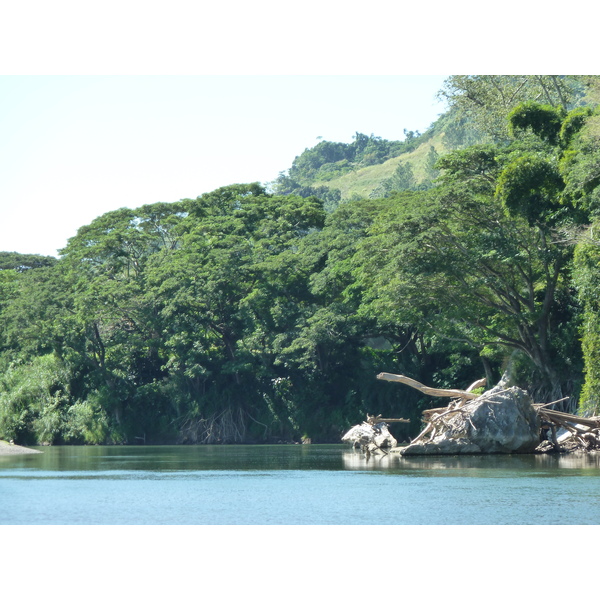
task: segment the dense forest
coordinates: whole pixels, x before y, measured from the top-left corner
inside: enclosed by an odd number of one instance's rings
[[[23,444],[217,443],[338,442],[344,430],[370,413],[412,419],[393,432],[401,441],[419,432],[421,411],[437,402],[413,390],[375,379],[380,371],[401,373],[435,387],[462,388],[485,375],[491,388],[507,368],[536,401],[563,400],[562,409],[587,415],[600,412],[600,185],[600,78],[595,76],[451,76],[440,91],[449,108],[425,133],[409,132],[401,143],[358,133],[351,144],[323,141],[299,155],[289,170],[269,184],[236,184],[190,199],[111,211],[82,226],[56,258],[0,251],[0,438]],[[334,178],[393,160],[395,170],[364,195],[344,198]],[[421,156],[420,177],[415,177],[412,156]]]

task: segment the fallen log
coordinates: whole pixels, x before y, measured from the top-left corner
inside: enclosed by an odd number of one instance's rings
[[[548,409],[538,408],[538,413],[546,420],[562,426],[565,424],[576,424],[583,425],[591,429],[594,428],[600,428],[600,417],[596,417],[586,418],[575,415],[569,413],[565,413]]]
[[[466,392],[471,392],[474,390],[485,386],[487,381],[487,377],[486,379],[485,377],[478,380],[477,380],[467,387]]]
[[[376,416],[368,415],[367,413],[367,423],[373,425],[384,422],[388,423],[392,422],[405,423],[409,423],[410,421],[409,419],[399,418],[382,418],[381,414]]]

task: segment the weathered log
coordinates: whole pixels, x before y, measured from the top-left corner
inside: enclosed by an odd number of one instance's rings
[[[557,400],[543,404],[534,404],[534,407],[537,409],[543,408],[554,405],[569,399],[569,397],[568,396]]]
[[[431,388],[405,376],[386,373],[379,373],[378,379],[406,384],[430,396],[455,398],[447,407],[423,410],[424,420],[427,424],[423,432],[406,447],[400,450],[401,454],[445,454],[525,452],[532,451],[539,442],[539,418],[526,392],[515,387],[505,389],[499,386],[483,394],[478,394],[471,391],[485,384],[485,379],[478,380],[469,386],[469,391],[452,389],[441,389]]]
[[[600,417],[597,416],[589,418],[580,417],[569,413],[565,413],[548,409],[537,409],[540,416],[549,421],[554,422],[560,425],[564,425],[566,423],[571,423],[583,425],[590,428],[600,428]]]
[[[475,399],[481,395],[462,390],[431,388],[417,381],[402,375],[392,374],[383,372],[376,375],[377,379],[402,383],[414,388],[427,395],[438,397],[453,397],[469,399]]]
[[[477,380],[467,387],[466,392],[471,392],[475,389],[486,386],[487,378],[483,378],[478,380]]]
[[[411,444],[417,443],[418,441],[422,439],[428,434],[434,431],[434,427],[433,423],[429,422],[425,428],[415,439],[411,441]]]
[[[431,409],[422,410],[423,420],[427,422],[434,419],[438,415],[440,415],[450,410],[456,410],[461,408],[469,401],[465,399],[458,399],[458,400],[450,402],[448,406],[443,407],[439,407]]]
[[[474,382],[465,390],[431,388],[403,375],[379,373],[377,379],[402,383],[430,396],[455,398],[448,405],[423,411],[424,429],[407,447],[400,450],[401,454],[442,454],[545,451],[552,449],[556,451],[566,451],[578,449],[593,450],[600,447],[600,416],[584,417],[553,410],[547,407],[563,402],[566,398],[543,404],[532,404],[526,392],[514,386],[509,386],[502,382],[482,395],[471,392],[486,383],[485,378]],[[568,443],[557,437],[557,427],[566,430],[570,436]],[[539,445],[539,440],[549,433],[551,438]],[[483,409],[487,405],[497,405],[488,409]]]
[[[366,422],[372,425],[375,425],[379,423],[388,423],[392,422],[405,423],[409,423],[410,421],[409,419],[399,418],[382,418],[381,414],[376,416],[368,415],[367,413],[367,420]]]
[[[536,409],[546,428],[550,428],[551,436],[550,446],[546,440],[538,446],[537,450],[544,452],[550,450],[562,452],[582,450],[587,451],[592,451],[600,447],[600,417],[596,416],[586,418],[545,408],[560,401],[540,405],[535,405]],[[556,433],[557,426],[568,432],[557,439]]]

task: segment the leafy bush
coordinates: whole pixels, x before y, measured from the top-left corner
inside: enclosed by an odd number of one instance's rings
[[[14,440],[18,443],[50,444],[61,439],[64,425],[64,413],[68,406],[68,394],[69,372],[65,365],[54,355],[37,356],[31,363],[13,365],[0,377],[0,437]]]
[[[110,431],[108,418],[105,411],[100,406],[94,406],[93,396],[90,400],[76,402],[67,409],[63,437],[66,442],[92,444],[103,444],[110,440]]]

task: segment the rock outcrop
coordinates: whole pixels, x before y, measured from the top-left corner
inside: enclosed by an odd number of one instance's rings
[[[367,449],[371,451],[384,448],[393,448],[397,446],[397,441],[391,434],[386,423],[382,422],[374,423],[364,422],[353,427],[341,438],[343,442],[351,444],[353,447]]]
[[[474,399],[454,401],[446,408],[433,410],[425,429],[412,443],[400,450],[401,455],[412,455],[516,453],[534,452],[540,441],[540,419],[527,392],[517,387],[505,389],[497,387]]]

